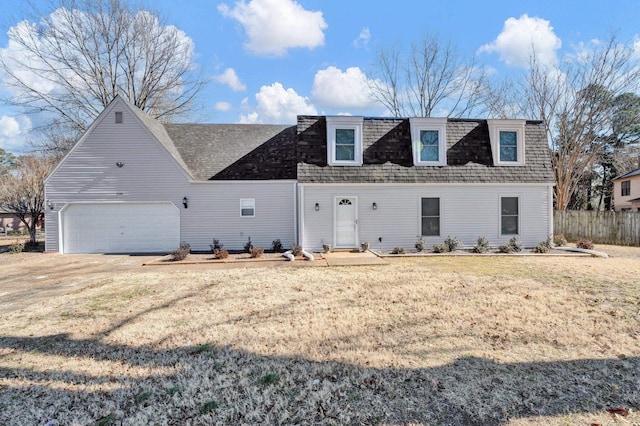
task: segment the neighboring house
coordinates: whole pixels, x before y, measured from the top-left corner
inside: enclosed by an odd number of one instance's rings
[[[617,177],[613,180],[614,184],[614,207],[616,211],[629,211],[640,212],[640,168],[639,168]]]
[[[6,233],[12,231],[26,232],[27,229],[25,225],[13,211],[10,211],[0,207],[0,233]],[[43,224],[41,218],[36,224],[36,229],[41,229]],[[30,222],[30,217],[26,219]]]
[[[516,235],[529,247],[552,236],[553,174],[545,132],[539,122],[516,120],[470,120],[419,118],[406,119],[349,117],[299,116],[297,126],[189,124],[163,125],[117,96],[45,181],[47,208],[46,250],[67,253],[150,252],[170,252],[182,241],[190,243],[192,250],[207,250],[215,237],[229,249],[241,249],[250,237],[254,245],[268,249],[274,239],[280,239],[285,247],[297,242],[309,250],[321,250],[324,243],[336,248],[355,248],[367,240],[372,248],[412,247],[421,234],[428,244],[441,243],[450,234],[471,247],[481,235],[494,245],[503,244]]]

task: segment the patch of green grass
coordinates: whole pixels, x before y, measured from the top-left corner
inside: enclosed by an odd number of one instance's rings
[[[152,393],[150,392],[142,392],[135,396],[135,400],[136,404],[140,404],[144,402],[149,399],[152,395]]]
[[[124,292],[120,295],[121,299],[128,300],[130,300],[136,298],[147,296],[153,294],[153,293],[154,292],[147,288],[138,288]]]
[[[174,396],[173,395],[182,393],[183,389],[182,387],[178,386],[174,386],[170,388],[165,392],[170,396]]]
[[[280,380],[278,374],[274,373],[269,373],[260,378],[259,383],[264,386],[271,385],[276,383]]]
[[[96,421],[94,424],[94,426],[106,426],[114,422],[115,418],[113,414],[110,414],[97,420]]]
[[[210,344],[209,343],[205,343],[196,347],[196,348],[190,353],[195,355],[198,354],[202,354],[202,353],[210,351],[212,349]]]
[[[212,400],[210,400],[201,405],[199,409],[200,414],[206,414],[212,411],[215,411],[219,406],[219,405],[216,401]]]

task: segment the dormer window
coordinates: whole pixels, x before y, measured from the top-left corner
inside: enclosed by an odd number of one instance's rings
[[[447,118],[410,118],[410,122],[412,145],[413,158],[415,166],[446,166],[446,128]]]
[[[499,120],[487,120],[488,124],[493,158],[496,166],[510,165],[521,166],[525,164],[525,142],[524,138],[525,132],[525,120]]]
[[[327,117],[327,161],[329,165],[336,166],[355,166],[362,165],[362,158],[363,146],[362,137],[363,117],[340,116],[334,117]]]

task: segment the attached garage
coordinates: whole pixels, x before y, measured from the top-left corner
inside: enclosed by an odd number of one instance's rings
[[[70,254],[77,253],[126,253],[169,252],[174,250],[178,247],[180,240],[180,210],[173,204],[168,202],[156,203],[135,203],[129,202],[115,203],[105,202],[103,203],[73,203],[66,206],[60,211],[60,224],[62,243],[62,252]]]

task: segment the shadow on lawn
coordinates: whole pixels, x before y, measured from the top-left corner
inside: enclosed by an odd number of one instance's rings
[[[98,339],[76,340],[62,334],[40,337],[0,337],[3,358],[23,356],[30,353],[50,357],[52,365],[21,369],[0,367],[0,424],[44,424],[47,419],[57,419],[62,424],[90,424],[100,419],[121,419],[126,424],[237,424],[241,423],[292,424],[405,424],[498,425],[515,418],[597,413],[616,406],[640,410],[640,358],[606,359],[500,364],[481,358],[462,358],[441,367],[416,369],[398,368],[370,368],[339,362],[319,362],[297,357],[264,356],[224,346],[207,345],[162,349],[105,344]],[[73,365],[73,372],[55,367],[59,357]],[[88,362],[98,364],[94,373],[81,365]]]

